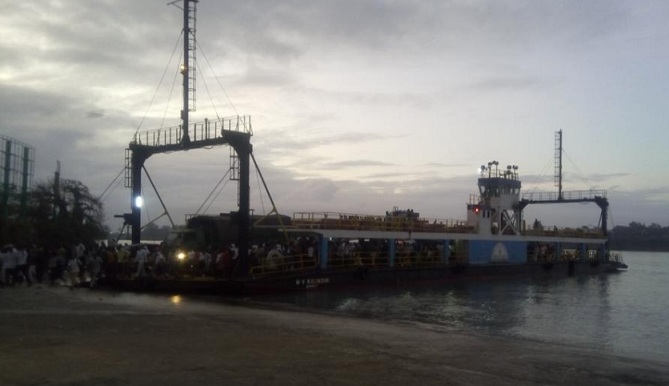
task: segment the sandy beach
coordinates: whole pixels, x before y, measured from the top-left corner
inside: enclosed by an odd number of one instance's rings
[[[224,304],[217,301],[170,296],[131,294],[35,285],[31,288],[0,288],[0,384],[7,385],[324,385],[587,385],[669,385],[669,362],[652,362],[614,356],[583,348],[524,340],[491,337],[453,329],[420,324],[383,322],[343,316],[246,305]]]

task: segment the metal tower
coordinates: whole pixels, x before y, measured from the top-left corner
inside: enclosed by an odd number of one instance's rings
[[[233,116],[193,123],[189,122],[189,112],[195,109],[195,49],[196,45],[195,32],[197,0],[183,0],[184,62],[180,65],[183,78],[183,108],[181,112],[182,125],[164,128],[135,134],[126,151],[126,187],[131,187],[131,213],[123,214],[124,222],[130,226],[132,243],[141,242],[142,170],[147,159],[154,154],[172,152],[224,145],[230,145],[236,153],[239,180],[238,199],[238,213],[234,217],[239,229],[239,259],[235,273],[241,277],[248,274],[248,256],[250,225],[250,183],[249,183],[252,129],[250,116]],[[169,3],[175,5],[179,0]]]
[[[183,108],[181,112],[183,134],[182,139],[185,144],[191,140],[188,132],[189,124],[189,112],[196,110],[195,102],[196,100],[196,36],[196,13],[198,0],[183,0],[183,56],[184,60],[181,66],[181,72],[183,80]],[[178,0],[171,3],[169,4],[175,4]]]
[[[562,189],[562,130],[560,130],[555,133],[555,155],[554,172],[555,170],[554,176],[555,184],[558,188],[558,200],[563,200]]]
[[[2,218],[5,219],[9,216],[9,206],[10,200],[18,197],[19,206],[21,215],[25,212],[27,201],[27,194],[32,182],[35,152],[34,148],[18,140],[0,135],[0,170],[2,170],[3,179],[0,188],[2,199],[1,207],[2,209]]]

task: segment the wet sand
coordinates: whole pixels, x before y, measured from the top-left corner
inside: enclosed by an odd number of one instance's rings
[[[653,362],[619,357],[583,348],[504,338],[497,338],[446,328],[415,324],[382,322],[343,316],[216,303],[189,298],[96,291],[81,288],[72,290],[62,287],[34,286],[30,288],[0,288],[0,385],[328,385],[628,385],[669,385],[669,362]]]

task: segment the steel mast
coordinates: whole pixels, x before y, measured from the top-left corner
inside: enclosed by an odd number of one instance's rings
[[[562,189],[562,130],[560,130],[555,133],[555,171],[554,176],[555,184],[558,188],[558,201],[563,200]]]
[[[190,143],[189,126],[189,112],[196,110],[195,106],[196,76],[196,13],[198,0],[183,0],[183,62],[180,67],[180,71],[182,76],[183,107],[181,111],[182,127],[182,142],[186,144]],[[168,4],[174,5],[179,1],[176,0]]]
[[[606,190],[570,191],[562,192],[562,130],[555,132],[555,184],[558,188],[558,192],[557,196],[553,193],[529,193],[523,195],[517,206],[520,212],[529,204],[543,204],[566,203],[582,203],[593,202],[597,204],[601,211],[601,229],[604,236],[608,235],[608,222],[607,222],[609,202],[606,196],[607,194]],[[566,193],[567,198],[564,198],[564,193]]]

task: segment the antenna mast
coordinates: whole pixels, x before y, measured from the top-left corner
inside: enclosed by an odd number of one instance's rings
[[[196,57],[195,53],[196,47],[196,12],[198,0],[183,0],[183,56],[184,60],[180,67],[180,69],[183,79],[183,109],[181,110],[182,128],[182,143],[186,144],[190,143],[189,128],[189,111],[195,111],[196,92]],[[174,5],[179,0],[168,3]]]
[[[555,177],[554,175],[555,184],[558,188],[558,201],[563,201],[562,188],[562,130],[560,130],[555,133]]]

